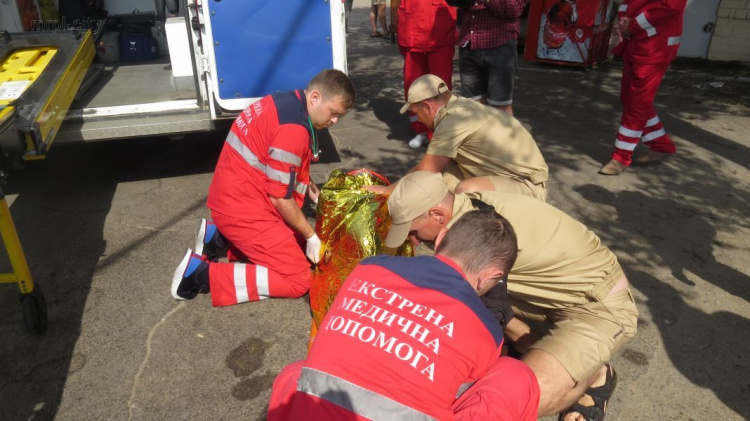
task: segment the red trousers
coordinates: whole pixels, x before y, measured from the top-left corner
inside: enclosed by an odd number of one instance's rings
[[[631,164],[633,151],[640,140],[652,150],[659,152],[673,153],[677,151],[674,144],[666,133],[653,105],[655,97],[662,79],[668,68],[670,63],[642,64],[629,59],[623,59],[623,72],[620,97],[623,107],[623,112],[613,152],[612,158],[627,166]]]
[[[250,221],[240,220],[212,211],[212,220],[229,244],[228,256],[231,263],[211,263],[209,267],[209,280],[213,306],[226,306],[251,301],[256,301],[270,297],[298,298],[309,290],[311,278],[310,265],[302,249],[306,240],[301,238],[281,220],[275,221]]]
[[[456,420],[536,421],[540,394],[537,380],[531,369],[521,361],[506,357],[500,357],[484,376],[476,382],[451,405]],[[277,377],[274,383],[268,411],[268,421],[305,419],[318,420],[364,420],[364,418],[325,400],[296,390],[298,379],[305,361],[299,361],[285,367]]]
[[[399,46],[401,54],[404,58],[404,90],[406,99],[409,88],[415,79],[426,74],[432,74],[441,78],[448,86],[451,91],[452,89],[453,57],[455,49],[453,45],[442,47],[438,47],[434,50],[428,51],[420,51],[407,47]],[[416,133],[423,133],[428,131],[427,127],[418,121],[415,114],[410,111],[407,114],[410,120],[412,130]]]

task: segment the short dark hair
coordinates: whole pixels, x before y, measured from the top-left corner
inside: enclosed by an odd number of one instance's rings
[[[489,267],[494,266],[502,270],[506,277],[516,260],[518,251],[517,238],[514,230],[509,221],[491,208],[470,211],[459,218],[446,233],[436,249],[436,254],[441,254],[454,260],[461,264],[463,270],[468,273],[477,273]]]
[[[336,69],[326,69],[317,74],[308,84],[307,90],[318,89],[325,100],[329,100],[336,96],[341,96],[344,105],[348,110],[352,107],[355,101],[355,93],[354,88],[350,80],[346,74]]]

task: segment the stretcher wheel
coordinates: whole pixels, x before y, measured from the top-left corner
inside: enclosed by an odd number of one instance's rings
[[[41,335],[46,331],[47,325],[47,308],[43,293],[35,291],[28,294],[24,294],[21,299],[25,327],[29,332]]]

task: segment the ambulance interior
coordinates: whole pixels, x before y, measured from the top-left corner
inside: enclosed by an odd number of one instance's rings
[[[91,29],[94,34],[96,55],[68,112],[67,117],[58,134],[58,140],[94,140],[185,132],[209,129],[211,122],[200,99],[189,33],[187,2],[183,0],[5,0],[0,3],[0,30],[9,32],[50,31],[65,29]],[[130,32],[141,33],[133,37]]]

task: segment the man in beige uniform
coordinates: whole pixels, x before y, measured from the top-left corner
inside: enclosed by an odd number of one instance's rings
[[[393,224],[384,244],[389,247],[401,245],[408,236],[416,243],[434,241],[439,231],[467,212],[488,205],[511,222],[517,234],[519,253],[509,275],[507,286],[513,313],[523,318],[552,322],[549,332],[538,340],[526,324],[516,318],[506,319],[506,334],[538,377],[541,391],[539,416],[552,414],[568,408],[577,401],[587,407],[593,407],[585,395],[599,395],[599,406],[603,406],[615,385],[614,372],[608,364],[612,355],[636,333],[637,311],[625,276],[614,254],[585,226],[549,204],[521,195],[490,191],[456,194],[451,193],[438,174],[427,172],[413,172],[399,181],[388,201]],[[583,412],[579,407],[573,406],[574,412]]]
[[[435,75],[428,74],[420,77],[413,82],[408,91],[408,102],[401,108],[401,114],[411,109],[428,128],[435,131],[424,158],[411,171],[428,171],[442,173],[451,191],[460,192],[491,190],[522,194],[544,200],[547,194],[548,167],[534,139],[518,120],[506,113],[473,100],[452,95],[445,82]],[[393,187],[369,189],[387,195]]]

